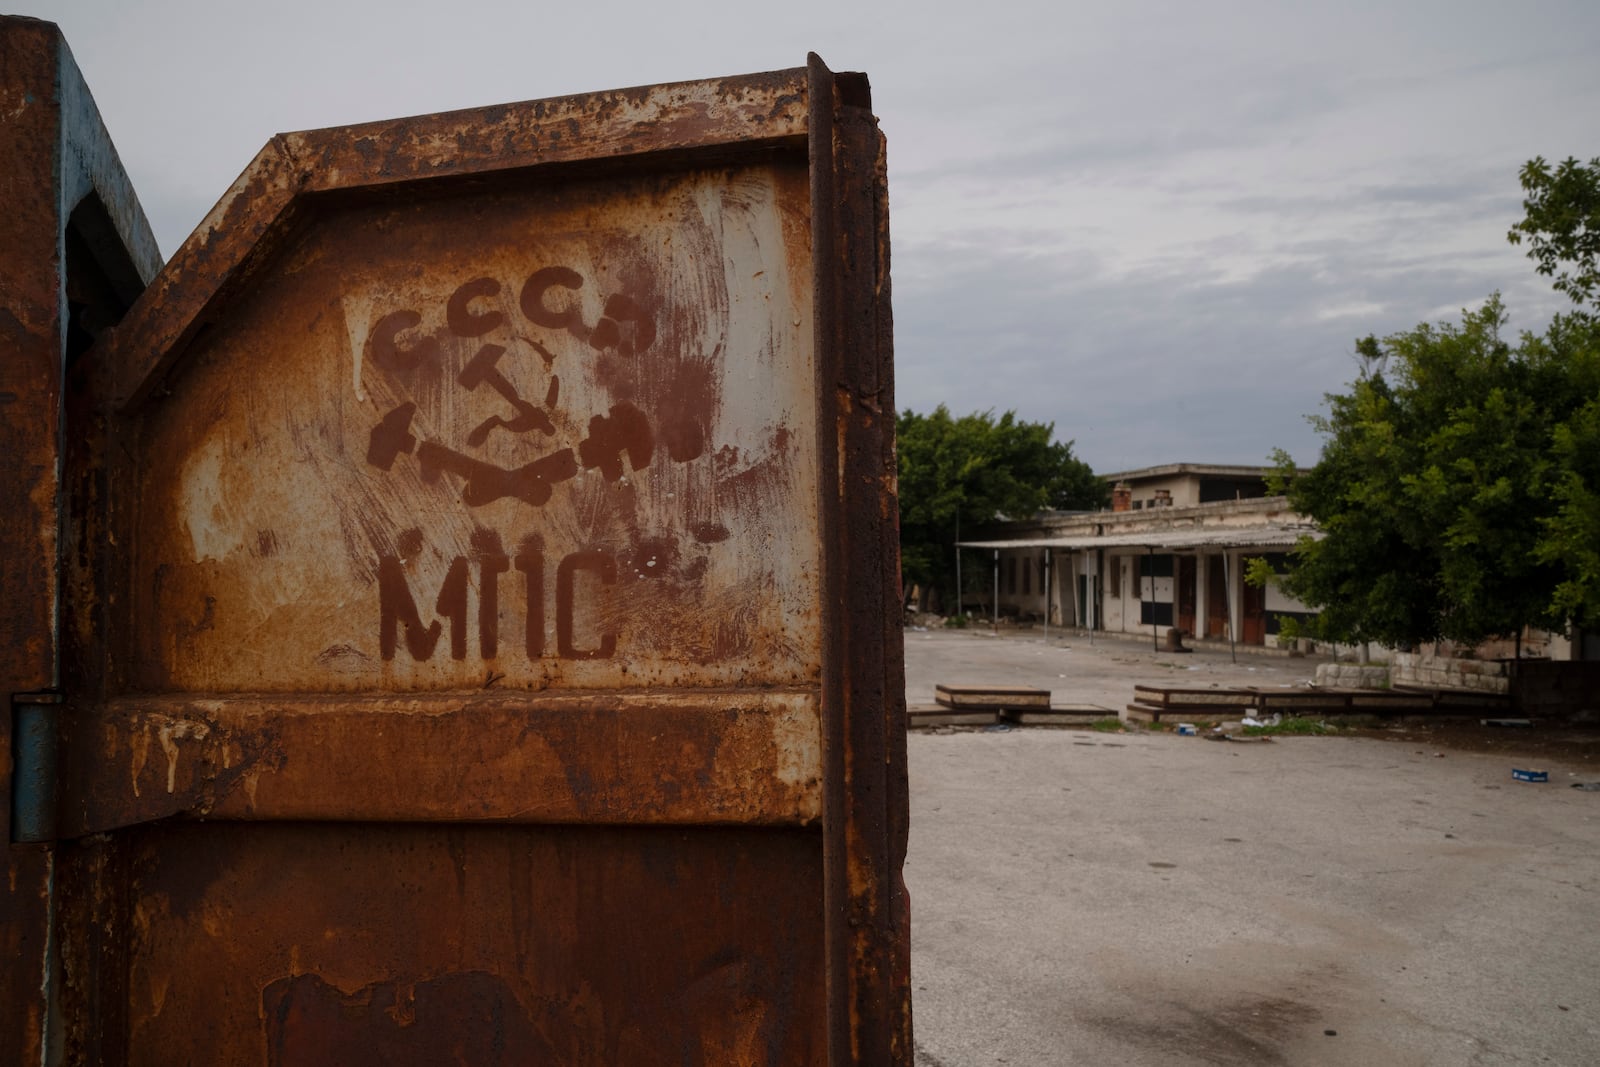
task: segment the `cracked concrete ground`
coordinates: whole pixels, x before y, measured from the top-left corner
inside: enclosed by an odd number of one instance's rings
[[[918,1067],[1077,1064],[1348,1064],[1352,1065],[1591,1064],[1600,1061],[1600,794],[1567,787],[1596,777],[1594,762],[1547,761],[1549,785],[1515,783],[1508,753],[1468,753],[1367,738],[1282,738],[1270,744],[1221,743],[1172,735],[1022,728],[1008,732],[914,733],[909,742],[913,825],[905,878],[912,894],[914,1009]],[[1048,685],[1059,702],[1126,703],[1135,681],[1289,684],[1312,671],[1306,661],[1209,653],[1174,658],[1122,640],[1021,637],[907,633],[908,699],[926,702],[936,681]]]

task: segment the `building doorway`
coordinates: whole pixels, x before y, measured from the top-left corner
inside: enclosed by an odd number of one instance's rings
[[[1242,596],[1241,644],[1265,645],[1266,626],[1265,589],[1243,583]]]
[[[1219,554],[1208,557],[1207,564],[1206,638],[1220,640],[1227,638],[1229,594],[1223,557]]]
[[[1177,556],[1175,572],[1176,587],[1175,594],[1176,602],[1177,628],[1190,638],[1196,635],[1196,587],[1197,559],[1192,556]]]

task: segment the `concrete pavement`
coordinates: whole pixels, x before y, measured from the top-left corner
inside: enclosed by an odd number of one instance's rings
[[[1600,794],[1567,788],[1593,767],[1550,763],[1550,785],[1516,783],[1505,755],[1445,752],[1361,738],[1290,738],[1250,746],[1159,734],[1030,729],[999,733],[914,734],[910,740],[912,830],[906,877],[913,903],[913,985],[919,1067],[1072,1064],[1571,1064],[1600,1063]],[[941,680],[1037,684],[1054,672],[1057,700],[1126,701],[1130,671],[1235,684],[1231,671],[1281,684],[1310,667],[1298,659],[1225,663],[1174,657],[1117,644],[1063,650],[968,634],[907,634],[908,695]]]
[[[1297,686],[1312,678],[1318,660],[1211,648],[1180,654],[1152,649],[1149,638],[1053,631],[1047,641],[1040,630],[1001,631],[998,638],[982,627],[969,630],[908,630],[905,635],[907,699],[911,705],[932,704],[937,683],[1010,684],[1051,689],[1055,703],[1094,703],[1114,711],[1132,700],[1134,683],[1148,683],[1190,687],[1226,686]]]

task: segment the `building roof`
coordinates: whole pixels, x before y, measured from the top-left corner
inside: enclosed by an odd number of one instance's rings
[[[1254,478],[1264,477],[1277,469],[1272,466],[1256,466],[1209,464],[1178,462],[1104,474],[1100,476],[1102,480],[1110,482],[1139,480],[1188,474],[1207,476]]]
[[[1132,547],[1166,551],[1203,548],[1290,548],[1304,538],[1321,539],[1323,532],[1305,523],[1252,527],[1212,527],[1116,532],[1102,535],[1086,534],[1029,537],[1009,540],[969,541],[958,542],[960,547],[987,549],[1047,548],[1071,549]]]

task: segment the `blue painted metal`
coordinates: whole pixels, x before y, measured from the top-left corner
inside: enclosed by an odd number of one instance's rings
[[[12,841],[20,843],[52,842],[56,836],[56,809],[58,770],[58,739],[57,720],[62,696],[56,693],[19,694],[13,701],[12,756],[13,760]]]

